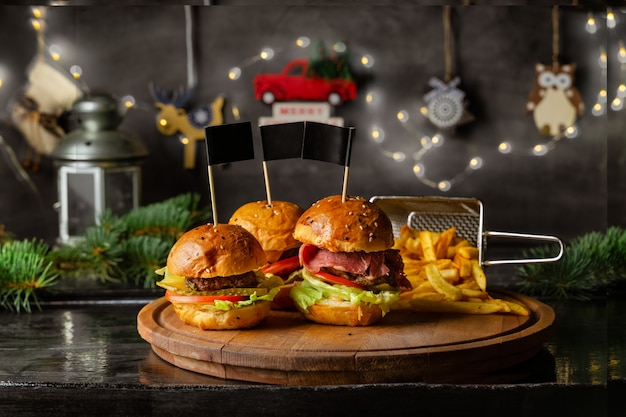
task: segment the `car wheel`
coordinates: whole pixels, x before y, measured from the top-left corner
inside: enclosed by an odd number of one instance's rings
[[[328,101],[330,105],[336,106],[340,105],[342,103],[342,99],[340,94],[336,92],[333,92],[328,95]]]
[[[271,91],[267,91],[263,93],[262,98],[262,102],[268,105],[269,105],[275,102],[275,95]]]

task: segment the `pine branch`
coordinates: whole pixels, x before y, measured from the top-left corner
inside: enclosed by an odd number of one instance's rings
[[[150,288],[155,286],[154,270],[164,265],[169,251],[175,240],[196,222],[210,218],[212,214],[208,208],[198,209],[200,195],[192,193],[185,193],[157,203],[135,209],[121,217],[114,216],[109,210],[99,219],[98,225],[90,228],[85,232],[84,240],[73,247],[63,247],[54,251],[55,266],[64,277],[86,276],[95,278],[103,283],[122,282]]]
[[[125,261],[122,267],[125,272],[127,280],[132,282],[137,286],[143,286],[143,288],[155,288],[155,282],[158,277],[154,271],[165,265],[169,251],[175,240],[163,240],[157,237],[151,236],[132,236],[124,242],[124,257]]]
[[[6,309],[19,312],[23,310],[30,313],[32,303],[39,308],[36,291],[56,284],[57,275],[51,272],[52,263],[47,257],[50,248],[44,243],[34,240],[12,241],[8,242],[0,247],[0,306]]]
[[[526,294],[558,299],[570,299],[587,300],[593,295],[609,289],[617,284],[626,280],[626,230],[616,227],[611,227],[604,233],[592,232],[572,240],[565,250],[563,256],[559,261],[551,263],[527,264],[518,267],[518,273],[523,280],[519,284],[520,291]],[[526,252],[525,257],[540,258],[553,256],[553,249],[547,246],[541,246]]]

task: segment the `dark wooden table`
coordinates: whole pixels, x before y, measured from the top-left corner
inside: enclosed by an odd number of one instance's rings
[[[556,313],[555,331],[539,354],[516,369],[506,371],[525,375],[515,383],[493,384],[447,384],[401,383],[325,386],[276,386],[221,379],[180,369],[160,359],[137,333],[137,314],[145,304],[159,297],[162,291],[143,292],[118,297],[112,292],[91,297],[79,296],[49,300],[31,314],[0,312],[0,416],[69,415],[186,415],[199,412],[207,416],[233,416],[244,415],[267,416],[391,415],[484,416],[498,415],[515,416],[585,416],[626,415],[622,392],[626,392],[626,338],[623,324],[626,320],[626,299],[620,297],[582,302],[557,303],[552,305]]]

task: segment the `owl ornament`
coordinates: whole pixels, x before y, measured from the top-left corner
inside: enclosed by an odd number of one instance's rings
[[[460,83],[460,78],[456,77],[447,83],[433,76],[427,84],[434,89],[423,96],[426,106],[428,119],[437,127],[441,129],[451,129],[472,119],[471,114],[466,110],[467,105],[464,92],[457,88]]]
[[[536,64],[536,72],[535,83],[530,93],[526,107],[528,112],[532,112],[535,124],[540,134],[550,136],[558,135],[575,123],[577,116],[582,117],[584,113],[584,103],[578,91],[573,84],[574,78],[575,64],[549,66],[542,64]]]

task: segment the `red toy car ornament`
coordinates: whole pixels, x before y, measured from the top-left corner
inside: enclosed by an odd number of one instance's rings
[[[356,84],[352,79],[340,76],[331,78],[318,76],[309,72],[309,61],[305,59],[298,59],[290,62],[284,67],[281,73],[275,74],[259,74],[255,76],[253,83],[256,99],[268,105],[278,101],[326,101],[335,107],[347,101],[354,100],[356,96]]]

